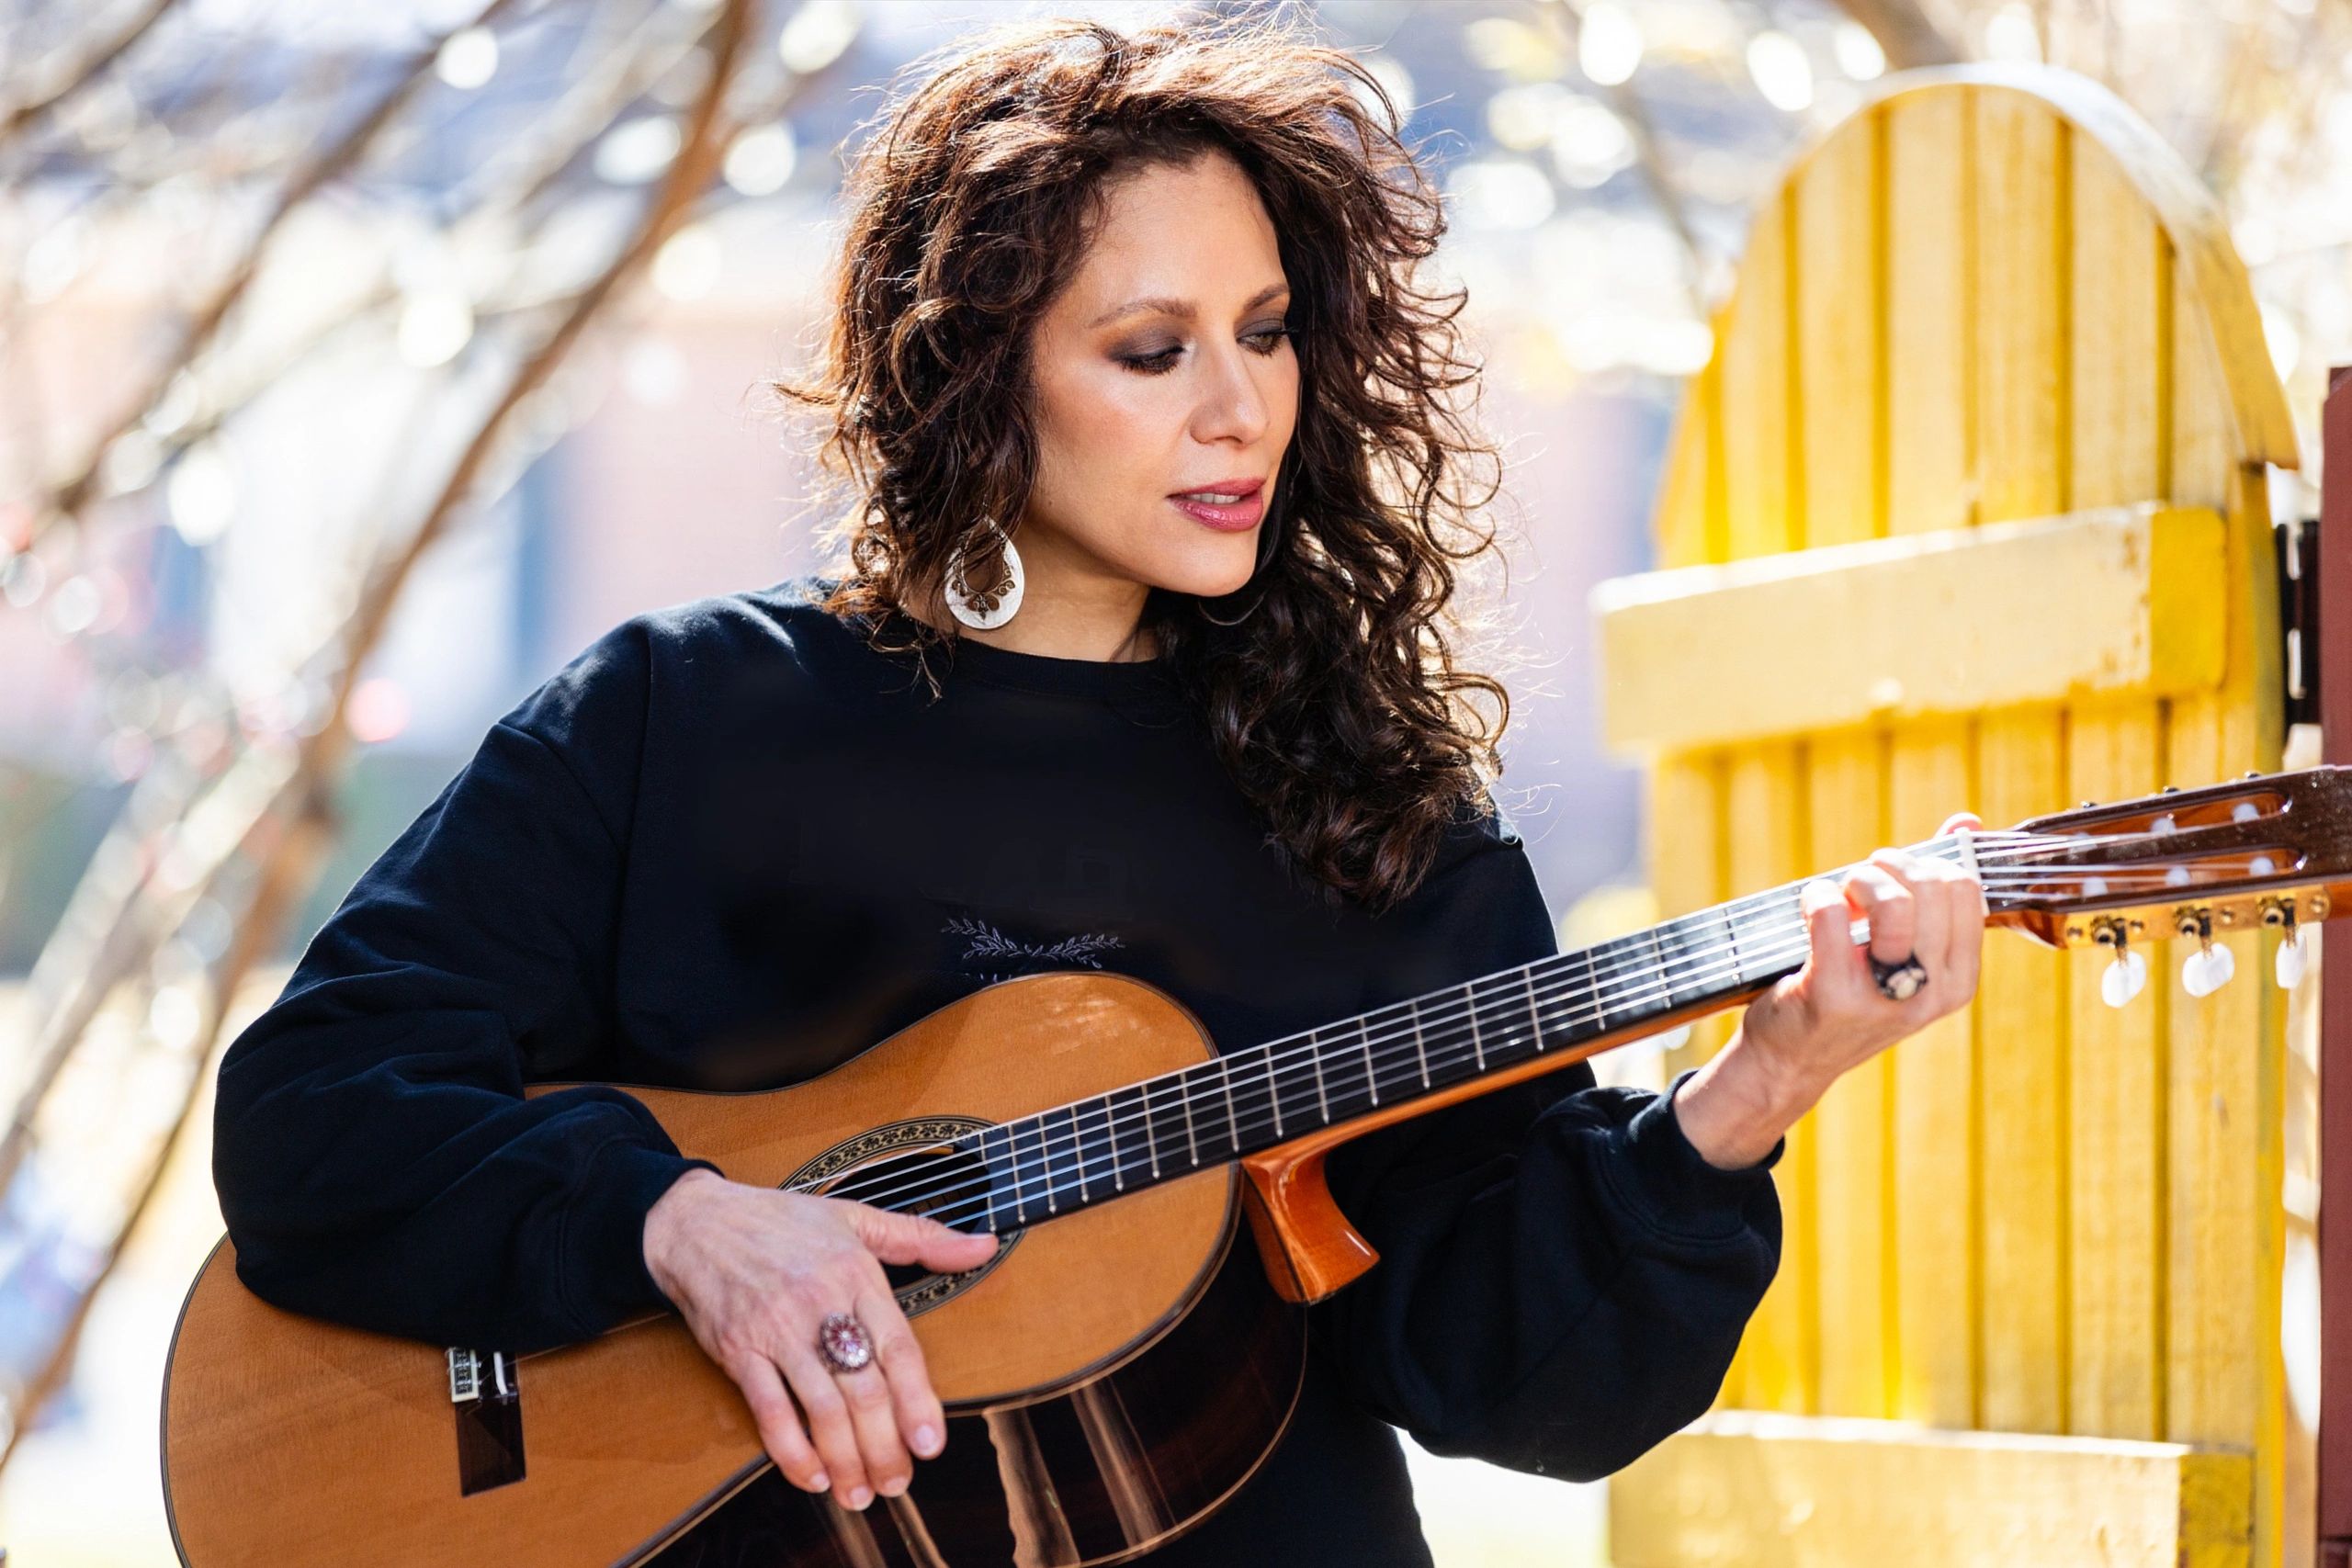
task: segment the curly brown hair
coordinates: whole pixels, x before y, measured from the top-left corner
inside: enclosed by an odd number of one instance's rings
[[[852,501],[828,535],[843,557],[824,608],[863,625],[879,648],[912,652],[936,694],[924,650],[954,643],[953,632],[898,612],[933,598],[975,519],[1020,517],[1038,457],[1025,386],[1030,330],[1073,273],[1114,175],[1222,152],[1249,175],[1277,231],[1302,378],[1297,422],[1265,524],[1279,547],[1229,605],[1155,588],[1144,616],[1171,674],[1289,867],[1380,912],[1404,897],[1425,877],[1448,829],[1487,817],[1510,700],[1498,679],[1457,667],[1457,647],[1478,629],[1454,603],[1460,568],[1496,547],[1483,510],[1499,491],[1498,454],[1467,417],[1477,371],[1456,328],[1465,292],[1428,288],[1419,276],[1446,226],[1438,195],[1398,135],[1402,118],[1371,71],[1287,21],[1205,19],[1130,32],[1076,19],[1001,26],[915,63],[852,162],[828,335],[809,379],[768,383],[786,399],[831,415],[820,453]],[[993,581],[992,534],[972,540],[972,581]]]

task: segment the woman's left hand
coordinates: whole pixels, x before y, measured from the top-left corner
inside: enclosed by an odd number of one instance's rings
[[[1840,1075],[1968,1002],[1976,987],[1985,909],[1981,880],[1964,866],[1883,847],[1837,882],[1815,877],[1801,890],[1810,946],[1805,964],[1752,1000],[1733,1040],[1681,1086],[1673,1106],[1685,1135],[1709,1163],[1730,1169],[1757,1163]],[[1865,953],[1891,964],[1917,955],[1928,978],[1907,1000],[1894,1001],[1879,990]],[[1983,827],[1973,812],[1948,818],[1938,835]],[[1870,919],[1868,949],[1854,944],[1849,926],[1856,916]]]

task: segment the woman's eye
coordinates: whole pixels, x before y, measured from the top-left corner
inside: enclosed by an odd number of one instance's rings
[[[1120,362],[1136,372],[1149,375],[1162,374],[1171,369],[1184,350],[1182,344],[1146,353],[1118,355]],[[1253,351],[1262,355],[1271,355],[1279,348],[1283,339],[1295,336],[1295,331],[1287,326],[1277,326],[1257,330],[1244,335],[1242,341],[1251,345]]]
[[[1180,344],[1143,354],[1120,355],[1121,362],[1132,369],[1144,374],[1161,374],[1172,368],[1176,358],[1183,350]]]

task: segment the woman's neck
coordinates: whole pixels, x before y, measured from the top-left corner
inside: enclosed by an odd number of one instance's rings
[[[984,631],[959,625],[932,595],[913,594],[920,604],[901,606],[908,614],[939,629],[984,645],[1019,653],[1096,662],[1146,661],[1158,656],[1156,639],[1141,615],[1150,590],[1144,584],[1130,584],[1134,592],[1075,594],[1043,592],[1033,575],[1019,610],[1004,626]]]

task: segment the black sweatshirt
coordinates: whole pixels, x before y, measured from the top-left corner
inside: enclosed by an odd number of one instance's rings
[[[280,1306],[432,1342],[531,1350],[582,1339],[666,1303],[642,1260],[644,1213],[691,1162],[629,1094],[594,1086],[525,1100],[524,1083],[572,1079],[741,1091],[802,1081],[988,982],[1039,969],[1104,968],[1148,979],[1184,1003],[1231,1050],[1555,953],[1554,922],[1509,822],[1461,813],[1426,881],[1385,915],[1325,904],[1287,871],[1157,661],[1107,664],[961,643],[934,703],[905,657],[883,654],[810,601],[827,583],[804,578],[636,616],[605,636],[490,728],[476,755],[367,873],[308,947],[282,996],[232,1043],[220,1071],[214,1172],[243,1280]],[[1781,1217],[1768,1166],[1726,1172],[1705,1164],[1680,1132],[1668,1096],[1598,1086],[1581,1065],[1361,1137],[1329,1161],[1333,1191],[1383,1261],[1312,1314],[1311,1366],[1300,1407],[1280,1449],[1222,1512],[1151,1559],[1155,1564],[1428,1563],[1393,1423],[1432,1450],[1572,1479],[1612,1472],[1705,1409],[1778,1261]]]

